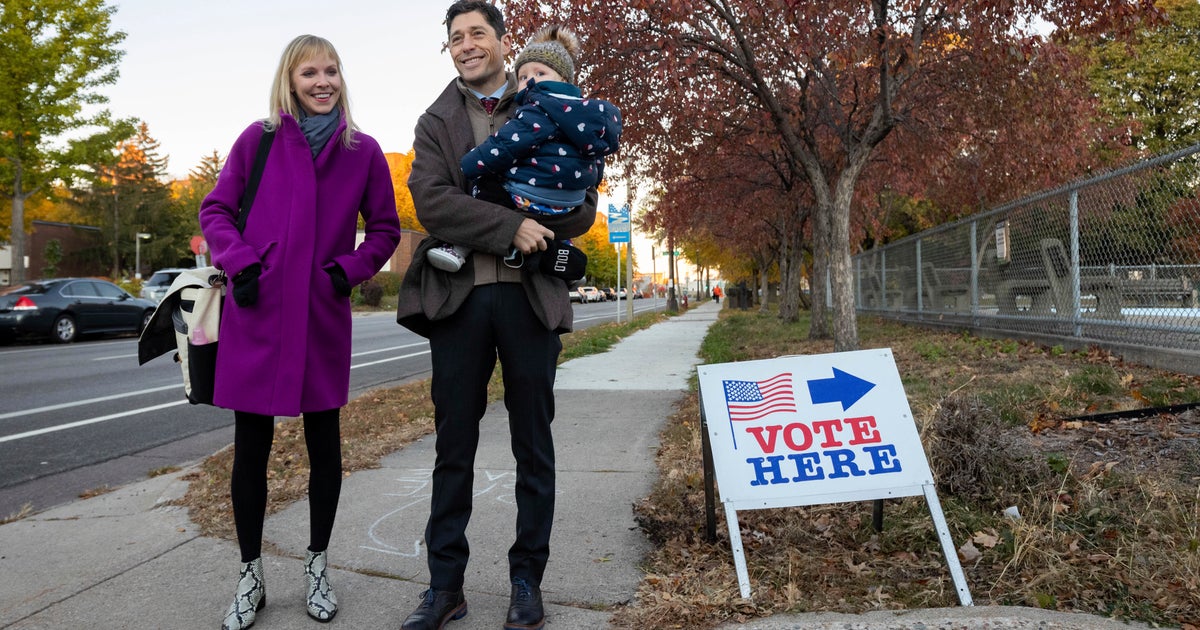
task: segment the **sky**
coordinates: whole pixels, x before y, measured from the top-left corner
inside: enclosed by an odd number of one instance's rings
[[[452,60],[441,48],[446,38],[442,20],[449,0],[191,0],[111,0],[108,5],[117,7],[112,28],[126,33],[118,83],[102,88],[113,116],[135,118],[147,123],[150,135],[159,141],[161,154],[169,158],[168,174],[182,178],[215,150],[223,159],[242,129],[267,115],[270,84],[284,46],[299,34],[315,34],[331,41],[341,57],[353,115],[362,130],[377,139],[385,152],[409,152],[417,118],[455,75]]]
[[[117,83],[99,90],[110,98],[106,108],[116,117],[144,120],[151,136],[160,143],[160,155],[168,158],[167,171],[172,178],[183,178],[215,150],[223,160],[237,137],[249,124],[267,116],[270,85],[284,47],[297,35],[315,34],[331,41],[341,58],[353,115],[361,130],[377,139],[385,153],[406,153],[412,148],[413,132],[418,117],[456,75],[451,58],[442,48],[446,39],[444,15],[452,0],[109,0],[116,8],[111,27],[126,33]],[[634,231],[634,248],[641,265],[650,267],[650,243]],[[620,205],[625,193],[618,182],[613,203]],[[602,196],[599,209],[604,213],[610,201]]]

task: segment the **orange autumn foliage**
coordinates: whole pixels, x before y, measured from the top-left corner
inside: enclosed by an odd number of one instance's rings
[[[416,151],[411,149],[406,153],[385,153],[385,157],[389,165],[394,187],[396,204],[401,228],[425,231],[417,219],[411,194],[407,186],[407,180],[411,172],[412,164]]]

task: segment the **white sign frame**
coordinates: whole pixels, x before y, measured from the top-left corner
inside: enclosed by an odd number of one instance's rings
[[[736,514],[738,510],[801,506],[924,495],[962,606],[974,605],[941,509],[927,461],[890,348],[859,351],[698,366],[701,412],[704,416],[742,597],[750,599],[750,583]]]

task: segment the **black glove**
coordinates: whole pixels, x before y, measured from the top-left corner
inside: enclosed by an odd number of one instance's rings
[[[572,245],[569,241],[551,239],[547,238],[548,248],[544,251],[536,251],[525,257],[524,267],[528,269],[537,269],[543,274],[561,278],[569,283],[581,281],[586,273],[587,257],[585,253]]]
[[[232,278],[233,286],[232,294],[238,307],[249,307],[256,303],[258,295],[258,279],[261,273],[261,264],[255,263],[246,267]]]
[[[335,263],[332,267],[324,269],[330,275],[335,292],[340,296],[347,297],[351,296],[352,288],[343,269]]]

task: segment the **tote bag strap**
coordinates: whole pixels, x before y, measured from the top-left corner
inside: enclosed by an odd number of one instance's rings
[[[263,133],[260,139],[252,169],[240,205],[240,210],[237,221],[237,228],[240,233],[244,231],[248,216],[255,198],[269,152],[274,139],[276,130],[272,129]]]

